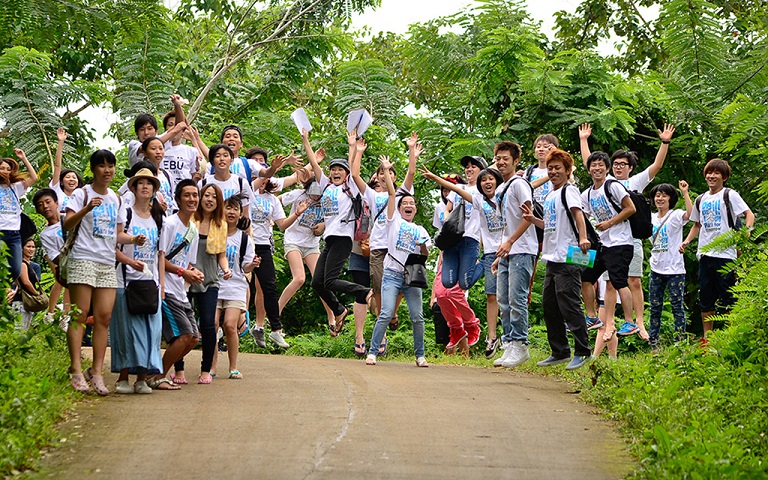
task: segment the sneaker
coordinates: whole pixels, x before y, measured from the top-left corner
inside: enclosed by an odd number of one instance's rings
[[[152,393],[152,389],[148,386],[147,382],[142,380],[139,380],[135,382],[134,387],[134,392],[138,394],[150,394]]]
[[[529,359],[530,355],[528,350],[528,346],[522,341],[515,341],[513,351],[506,359],[502,361],[501,366],[506,368],[510,368],[515,367],[523,363]]]
[[[491,359],[496,353],[499,347],[500,343],[500,338],[496,337],[492,339],[486,338],[486,347],[485,354],[487,359]]]
[[[590,361],[591,357],[588,355],[583,356],[575,355],[569,364],[564,368],[567,370],[575,370],[585,365]]]
[[[471,347],[478,343],[480,338],[481,332],[479,325],[479,319],[478,321],[478,325],[466,329],[467,335],[468,346]]]
[[[561,358],[557,358],[553,356],[551,356],[546,359],[538,362],[536,366],[543,367],[547,367],[569,362],[570,360],[570,356]]]
[[[493,362],[493,367],[501,367],[503,362],[509,357],[512,352],[514,346],[514,342],[508,342],[501,345],[500,348],[504,351],[501,357],[497,359]]]
[[[265,332],[263,328],[259,328],[255,326],[251,329],[251,333],[254,339],[256,346],[262,348],[266,348],[265,336]]]
[[[621,327],[617,333],[618,336],[626,336],[634,334],[638,332],[640,328],[636,324],[628,322],[624,322]]]
[[[593,330],[601,328],[603,325],[603,321],[596,317],[593,317],[585,316],[587,328],[589,330]]]
[[[273,331],[269,334],[269,338],[279,346],[282,348],[286,349],[291,346],[286,342],[284,338],[283,332]]]
[[[134,389],[126,379],[122,381],[117,381],[115,385],[115,392],[119,394],[130,394],[134,393]]]

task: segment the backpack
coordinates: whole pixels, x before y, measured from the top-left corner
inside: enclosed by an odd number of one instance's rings
[[[585,223],[587,238],[591,245],[590,249],[598,250],[601,245],[600,237],[595,230],[592,224],[582,210],[582,213]],[[577,240],[579,239],[579,234],[571,211],[566,199],[566,189],[570,184],[566,183],[562,188],[561,195],[561,202],[565,209],[567,217]]]
[[[531,181],[533,170],[538,167],[538,164],[533,164],[526,168],[524,175],[524,178],[530,183]]]
[[[650,202],[642,193],[628,189],[622,184],[616,180],[612,179],[607,179],[604,184],[604,190],[606,198],[618,214],[622,210],[621,205],[617,204],[613,198],[609,187],[612,182],[616,182],[623,186],[628,193],[635,207],[636,211],[626,220],[629,221],[633,238],[640,239],[646,239],[651,237],[653,233],[653,228],[651,220],[651,209]]]
[[[239,247],[239,258],[238,267],[242,270],[242,264],[245,256],[245,252],[247,244],[248,238],[248,231],[241,231],[241,239]]]
[[[534,190],[527,179],[526,182],[531,190],[532,211],[534,216],[539,219],[543,219],[543,206],[534,198]],[[514,180],[519,178],[525,180],[524,178],[515,176],[507,184],[500,195],[499,204],[500,213],[503,212],[505,195]],[[540,244],[543,242],[544,230],[538,227],[535,227],[537,239]],[[532,170],[533,166],[532,166],[527,170]]]
[[[730,188],[726,187],[724,189],[723,200],[726,208],[727,214],[728,225],[731,230],[735,230],[737,231],[741,229],[742,225],[741,216],[734,216],[732,205],[729,196]],[[700,206],[702,199],[702,195],[699,195],[696,199],[694,205],[695,209],[701,214]]]
[[[360,193],[353,196],[346,182],[342,188],[344,192],[352,201],[352,209],[349,216],[341,222],[347,223],[353,221],[354,217],[355,226],[353,240],[359,242],[369,238],[372,228],[373,222],[369,205],[364,200]]]

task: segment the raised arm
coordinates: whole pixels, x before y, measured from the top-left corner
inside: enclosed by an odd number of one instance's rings
[[[404,189],[410,191],[413,185],[416,169],[416,164],[419,157],[423,152],[423,147],[418,141],[418,136],[414,131],[406,141],[409,151],[409,160],[408,169],[404,181],[402,185]]]
[[[649,176],[651,180],[654,179],[662,167],[668,152],[670,142],[675,130],[673,125],[664,123],[664,131],[658,130],[658,132],[661,142],[660,146],[653,164],[649,168]]]
[[[589,123],[585,123],[578,127],[580,143],[580,151],[582,158],[583,164],[586,169],[587,166],[587,159],[591,153],[589,147],[588,140],[591,135],[591,126]]]
[[[362,156],[367,147],[365,140],[361,137],[358,137],[355,143],[355,152],[353,157],[350,162],[351,176],[361,194],[364,194],[368,187],[366,182],[360,175]]]
[[[679,187],[683,194],[685,202],[686,208],[686,212],[683,217],[683,221],[688,221],[692,212],[693,207],[693,203],[690,196],[689,191],[689,186],[685,180],[679,180]],[[670,206],[670,208],[674,208],[674,206]]]
[[[302,142],[309,161],[314,173],[316,181],[320,182],[322,178],[323,173],[315,154],[309,142],[307,129],[302,129]]]
[[[61,127],[57,129],[57,137],[58,141],[56,155],[55,153],[54,165],[50,185],[54,186],[59,184],[59,179],[61,172],[62,168],[63,150],[65,142],[68,136],[66,130]]]
[[[464,200],[471,203],[472,201],[472,195],[468,191],[464,190],[457,185],[447,181],[433,173],[429,171],[426,167],[422,167],[421,172],[423,177],[427,179],[435,182],[442,187],[450,190],[456,193],[461,196]]]
[[[391,176],[387,174],[388,175],[384,175],[386,185],[389,197],[388,196],[387,211],[387,218],[390,219],[394,218],[394,214],[396,209],[396,193],[394,185]],[[383,157],[381,164],[383,171],[387,171],[393,166],[390,162],[387,157]]]
[[[209,149],[207,145],[206,145],[201,138],[197,127],[192,126],[190,129],[192,133],[192,140],[193,144],[202,156],[203,158],[207,160],[209,156]]]
[[[37,182],[38,178],[36,171],[29,161],[25,153],[22,149],[14,149],[14,152],[19,159],[24,165],[28,173],[28,178],[24,179],[23,182],[25,188],[29,188]]]

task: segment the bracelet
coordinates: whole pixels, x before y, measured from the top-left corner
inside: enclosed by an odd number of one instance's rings
[[[130,243],[130,244],[134,244],[135,242],[136,236],[131,236]]]
[[[183,268],[179,267],[176,273],[177,273],[178,276],[181,277],[183,276],[183,272],[186,270]]]
[[[662,144],[666,144],[666,145],[670,144],[670,141],[661,141]]]

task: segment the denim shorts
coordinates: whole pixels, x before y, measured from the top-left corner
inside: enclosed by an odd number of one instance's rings
[[[484,273],[485,295],[497,295],[497,279],[496,275],[492,273],[491,268],[493,263],[497,258],[495,253],[488,253],[483,255],[482,260],[484,267]]]

